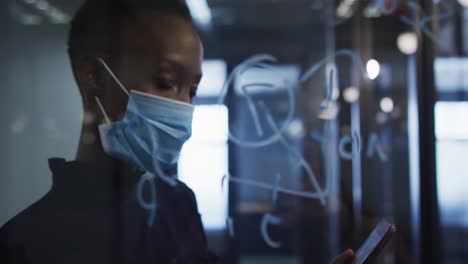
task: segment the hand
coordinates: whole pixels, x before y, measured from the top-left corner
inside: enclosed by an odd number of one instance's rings
[[[352,249],[348,249],[346,250],[338,256],[336,257],[332,263],[333,264],[350,264],[354,262],[357,258],[357,257]]]

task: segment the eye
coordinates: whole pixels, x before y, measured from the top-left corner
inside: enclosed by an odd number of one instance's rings
[[[155,82],[156,87],[161,90],[170,90],[175,84],[175,82],[169,79],[160,77],[158,78],[156,78],[154,82]]]
[[[192,98],[195,97],[197,92],[198,86],[196,86],[192,88],[191,87],[189,95],[191,99]]]

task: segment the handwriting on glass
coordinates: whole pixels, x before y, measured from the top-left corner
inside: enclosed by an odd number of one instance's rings
[[[321,204],[325,206],[325,200],[330,191],[330,179],[326,178],[323,188],[319,183],[313,170],[304,157],[299,151],[291,146],[284,135],[286,130],[294,118],[295,101],[294,92],[295,88],[299,87],[325,66],[332,64],[337,57],[348,57],[354,65],[358,75],[366,77],[363,63],[360,57],[353,50],[338,50],[334,55],[328,56],[318,62],[307,69],[298,79],[294,84],[285,86],[288,94],[288,99],[289,107],[287,116],[281,127],[278,126],[268,108],[262,100],[255,104],[249,91],[254,86],[270,87],[275,87],[275,84],[261,82],[249,84],[242,87],[241,90],[246,100],[255,128],[260,140],[246,140],[238,137],[229,130],[229,138],[233,143],[243,147],[252,148],[258,148],[277,143],[280,143],[287,151],[291,155],[295,157],[298,161],[299,166],[303,168],[313,188],[313,191],[302,191],[289,189],[285,188],[280,185],[281,176],[277,174],[274,180],[273,184],[235,177],[228,174],[227,177],[223,177],[221,185],[223,186],[226,179],[231,182],[250,186],[271,191],[273,204],[275,204],[279,193],[282,193],[295,196],[320,200]],[[256,55],[246,60],[235,68],[228,77],[219,97],[218,102],[220,105],[224,102],[227,92],[233,81],[237,78],[241,77],[244,72],[253,67],[269,68],[268,63],[277,62],[276,58],[270,55]],[[272,247],[280,247],[281,243],[273,241],[268,234],[268,225],[277,225],[281,223],[280,218],[270,214],[264,214],[260,227],[262,236],[266,244]],[[327,108],[336,103],[332,95],[336,69],[332,66],[326,86],[326,101],[323,108]],[[350,138],[353,151],[348,159],[354,159],[361,153],[361,140],[358,130],[354,129]],[[264,116],[270,129],[273,133],[270,135],[265,135],[265,130],[261,128],[260,119],[261,113]],[[360,78],[355,78],[353,86],[360,87]],[[232,225],[229,225],[230,234],[233,234]],[[230,217],[228,223],[233,223]]]
[[[437,44],[439,43],[434,34],[430,28],[430,24],[433,22],[437,22],[451,18],[453,15],[453,11],[449,7],[447,3],[443,1],[433,1],[434,5],[440,6],[443,12],[437,15],[430,15],[422,8],[420,4],[413,0],[409,0],[404,5],[411,14],[412,12],[412,16],[404,14],[399,15],[400,21],[408,25],[416,28],[421,30],[425,35]],[[398,1],[396,0],[386,1],[388,0],[374,0],[369,3],[368,7],[371,7],[386,15],[394,14],[398,7]],[[357,9],[350,9],[351,14],[339,20],[335,23],[336,25],[341,24],[345,21],[353,17],[354,13]]]

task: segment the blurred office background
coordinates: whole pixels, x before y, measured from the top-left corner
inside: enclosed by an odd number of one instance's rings
[[[467,263],[468,257],[468,140],[468,1],[463,0],[187,0],[205,46],[204,76],[197,96],[192,138],[184,146],[179,166],[179,177],[195,191],[210,246],[227,263],[329,263],[332,258],[348,247],[357,249],[379,220],[384,219],[397,225],[398,232],[376,261],[380,263]],[[0,226],[47,193],[52,183],[47,157],[74,158],[83,116],[78,90],[72,76],[66,51],[66,39],[71,17],[82,0],[5,0],[0,2],[0,85],[1,89],[0,104]],[[268,54],[276,57],[276,62],[265,62],[229,78],[239,64],[257,54]],[[275,186],[305,194],[328,189],[323,201],[282,192],[274,195]],[[306,74],[312,65],[317,65],[313,74]]]

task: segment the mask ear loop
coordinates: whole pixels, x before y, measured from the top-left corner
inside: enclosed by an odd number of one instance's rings
[[[98,97],[95,96],[95,99],[105,119],[108,124],[112,123],[111,122],[105,110]]]
[[[129,94],[128,90],[127,90],[113,72],[110,68],[102,58],[98,57],[97,60],[103,65],[106,70],[118,85],[124,93],[128,96]],[[95,99],[101,111],[105,118],[107,123],[111,123],[110,119],[107,114],[99,98],[95,96]]]
[[[101,63],[110,75],[122,90],[128,97],[129,93],[128,91],[123,85],[110,68],[102,58],[98,57],[98,61],[101,62]]]

